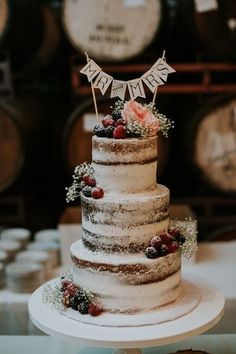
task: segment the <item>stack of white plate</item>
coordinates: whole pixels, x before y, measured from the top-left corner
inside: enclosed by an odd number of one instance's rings
[[[7,254],[7,261],[9,262],[13,262],[17,253],[21,250],[21,244],[19,242],[13,241],[0,240],[0,250],[5,251]]]
[[[5,284],[5,273],[4,266],[1,262],[0,265],[0,289],[4,288]]]
[[[6,282],[8,290],[19,293],[31,293],[40,286],[43,282],[43,269],[42,265],[34,263],[26,263],[16,262],[10,264],[6,266]]]
[[[34,243],[30,243],[27,245],[27,249],[33,251],[45,251],[49,253],[50,263],[50,265],[53,269],[53,267],[57,267],[59,263],[59,255],[60,247],[58,243],[56,242],[32,242]]]
[[[60,235],[59,230],[55,229],[43,229],[45,230],[41,230],[35,233],[34,237],[35,241],[40,242],[58,242],[59,244],[60,239]]]
[[[32,251],[28,250],[28,251],[21,252],[17,254],[16,259],[17,262],[30,263],[38,263],[42,265],[43,267],[44,276],[44,280],[45,280],[49,279],[51,274],[50,269],[50,260],[48,252],[42,251]]]
[[[11,241],[16,241],[20,243],[22,249],[26,249],[25,248],[28,243],[30,239],[31,234],[30,230],[29,230],[25,228],[10,228],[2,230],[1,234],[1,238],[2,240]]]
[[[0,249],[0,263],[4,264],[2,265],[5,266],[6,265],[8,257],[6,252]]]

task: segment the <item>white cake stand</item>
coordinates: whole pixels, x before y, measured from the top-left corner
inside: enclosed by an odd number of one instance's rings
[[[192,282],[199,290],[201,294],[201,299],[197,307],[192,311],[186,315],[175,320],[153,325],[125,327],[112,327],[87,324],[73,320],[46,305],[42,301],[42,297],[43,285],[34,292],[29,302],[29,312],[32,322],[42,331],[50,335],[66,341],[75,342],[79,343],[83,342],[91,346],[114,348],[119,348],[114,353],[125,354],[137,354],[142,352],[138,348],[163,345],[185,340],[189,337],[201,334],[211,328],[220,320],[223,315],[224,303],[224,297],[215,285],[203,278],[193,275],[186,274],[183,278]]]

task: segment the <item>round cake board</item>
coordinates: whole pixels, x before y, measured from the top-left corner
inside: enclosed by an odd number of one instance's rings
[[[132,354],[141,353],[139,349],[133,349],[144,347],[163,345],[183,340],[206,331],[215,325],[221,318],[223,314],[224,304],[224,296],[214,284],[203,278],[195,275],[185,274],[184,280],[193,284],[198,290],[200,294],[200,299],[196,307],[191,311],[185,315],[176,319],[156,324],[132,326],[115,326],[96,325],[77,321],[68,317],[47,305],[42,302],[43,285],[32,294],[29,303],[29,312],[32,322],[45,333],[63,340],[80,343],[82,342],[92,346],[115,348],[119,348],[116,353],[127,353]],[[121,348],[132,348],[122,350]],[[51,280],[52,283],[56,280]],[[171,305],[169,308],[171,312]]]

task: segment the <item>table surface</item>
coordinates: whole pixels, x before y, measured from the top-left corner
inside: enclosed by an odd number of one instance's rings
[[[8,336],[0,336],[0,354],[40,354],[44,353],[57,354],[113,354],[113,349],[89,347],[82,344],[69,343],[47,336],[12,336],[10,341]],[[210,354],[236,354],[236,334],[225,335],[203,335],[194,337],[188,340],[173,344],[157,347],[141,349],[143,354],[168,354],[173,353],[178,350],[190,349],[197,350],[202,350],[207,352]]]

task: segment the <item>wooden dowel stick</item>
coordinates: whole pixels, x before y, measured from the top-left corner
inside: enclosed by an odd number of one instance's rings
[[[95,92],[93,84],[93,80],[91,80],[91,88],[93,99],[95,109],[96,117],[98,124],[100,123],[99,121],[98,110],[97,105]],[[89,62],[90,59],[89,58],[86,52],[85,53],[85,54],[87,62]]]

